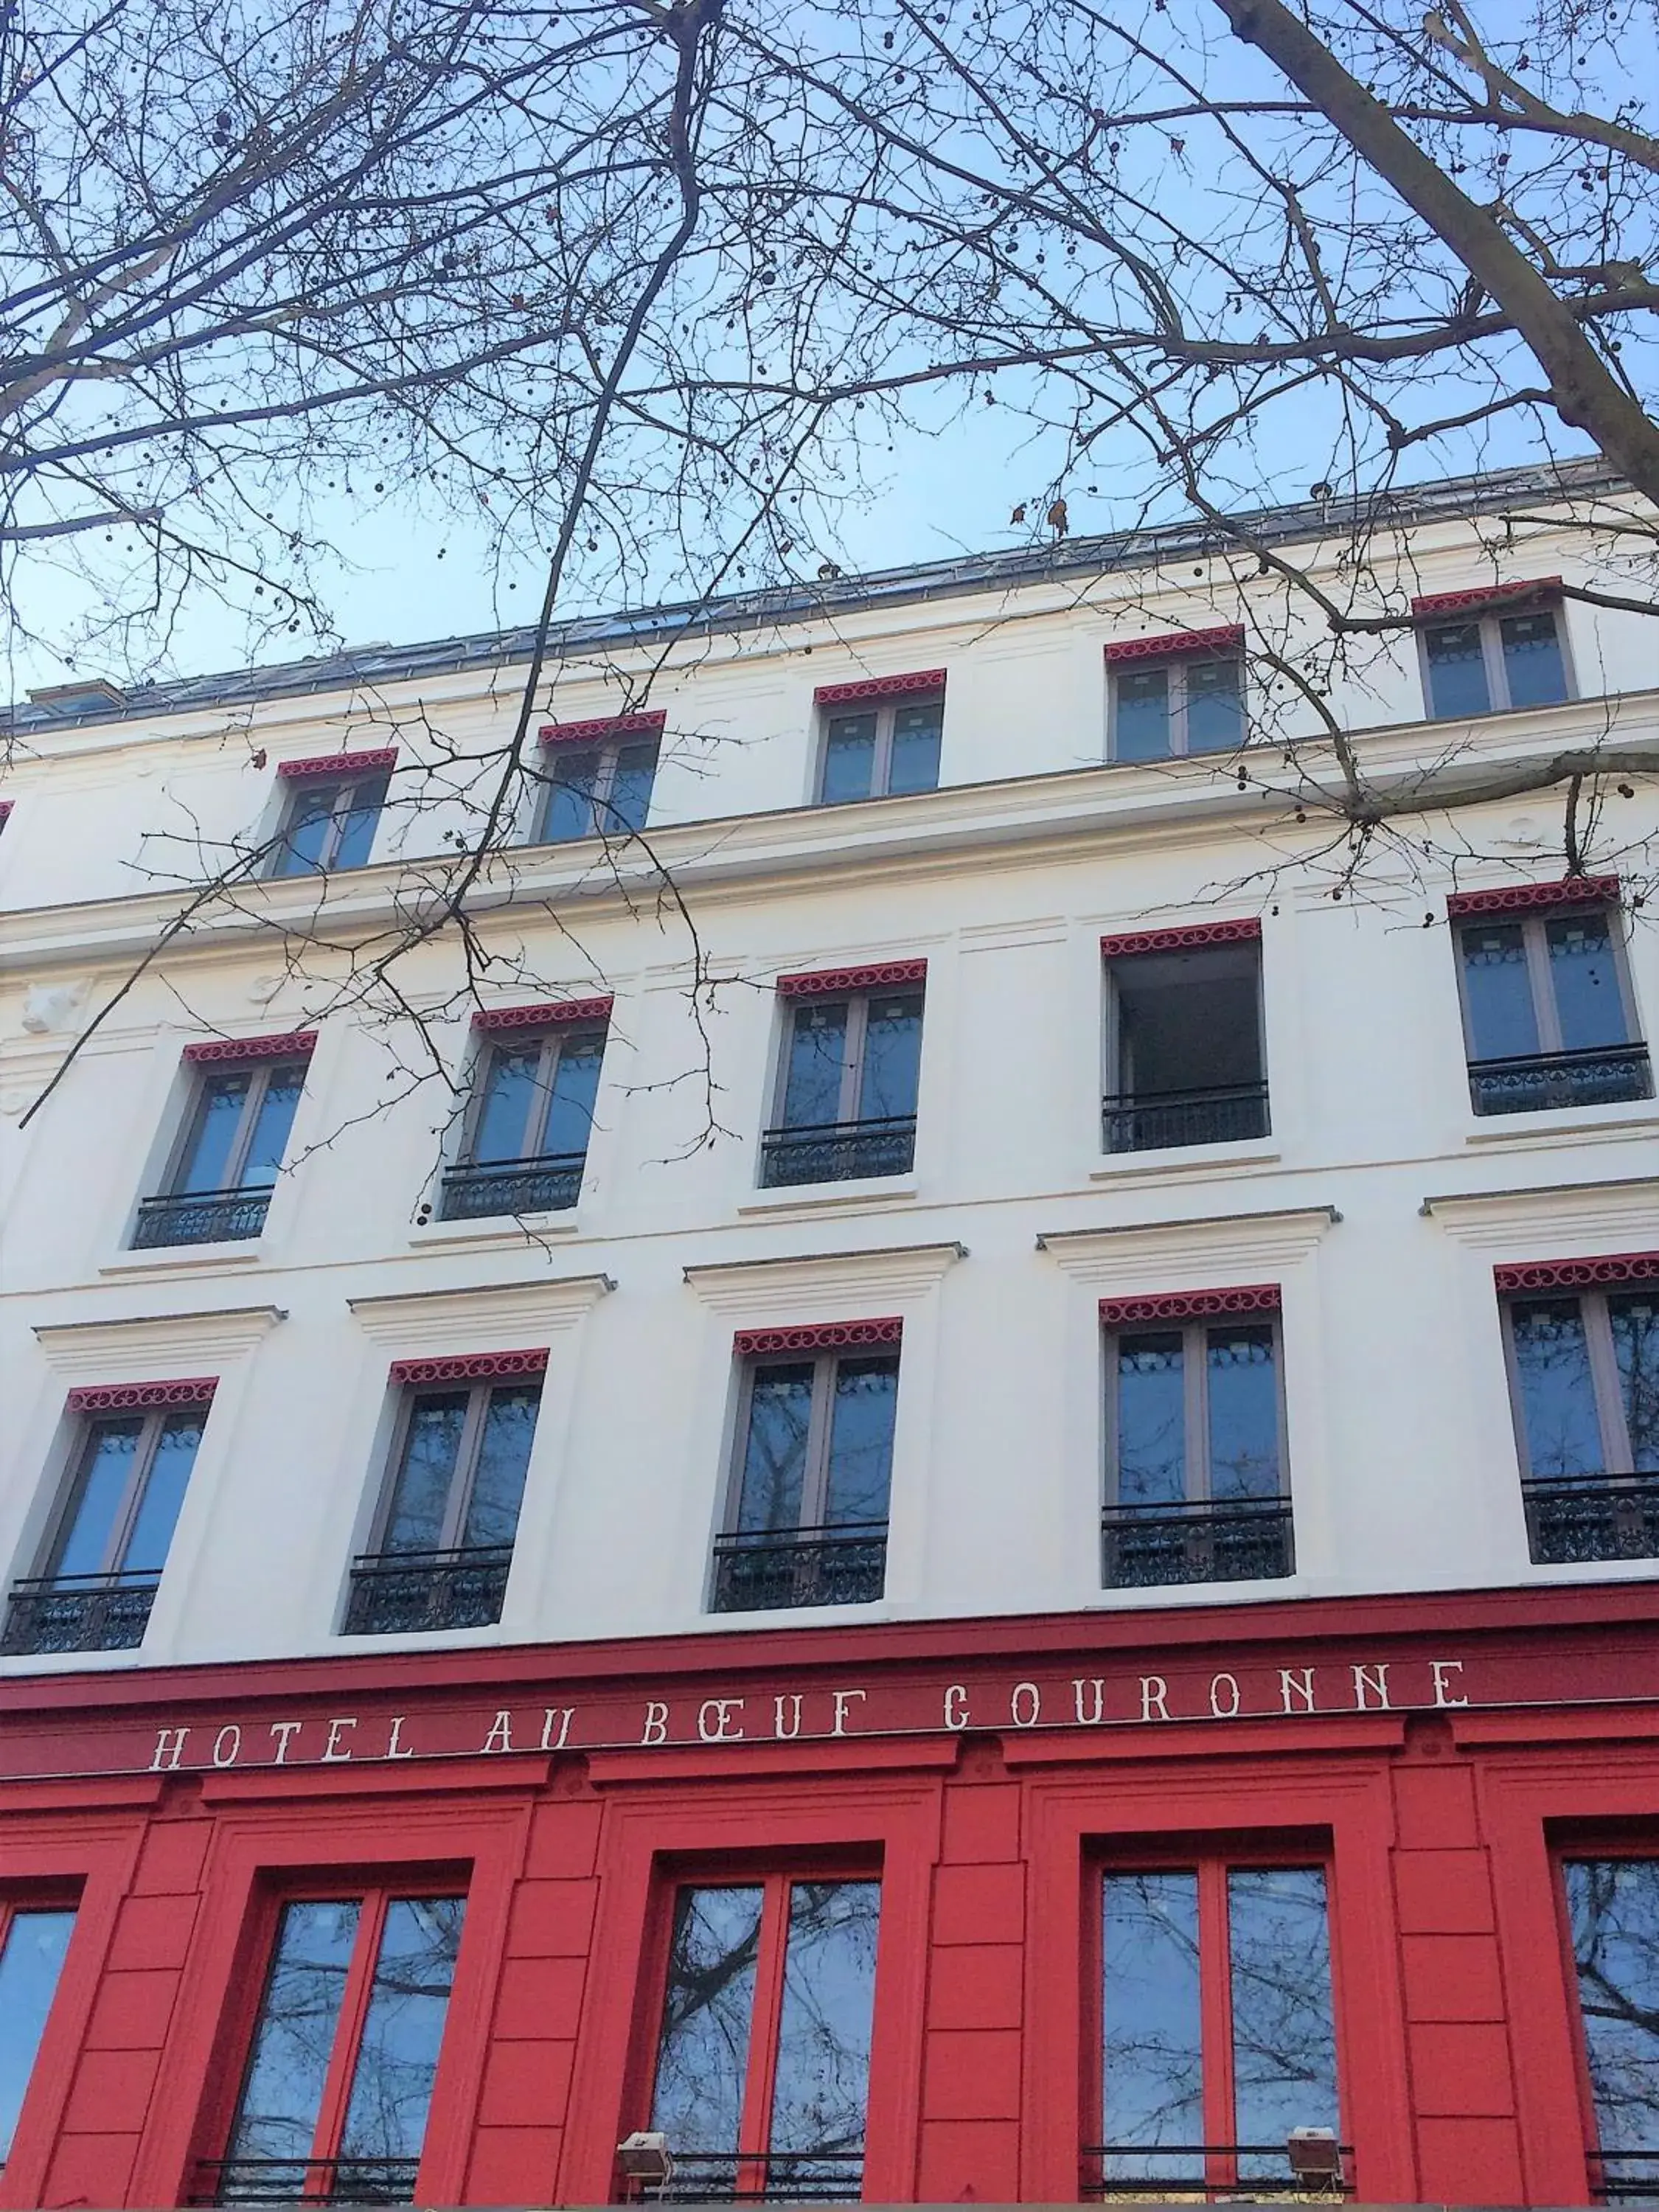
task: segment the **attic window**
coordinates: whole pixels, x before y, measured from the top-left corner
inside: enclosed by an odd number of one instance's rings
[[[28,694],[31,702],[50,714],[67,719],[82,715],[118,710],[126,704],[126,693],[120,688],[104,678],[85,678],[31,690]]]

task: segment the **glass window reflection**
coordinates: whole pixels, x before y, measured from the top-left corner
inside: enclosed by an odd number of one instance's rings
[[[1104,1885],[1103,1945],[1104,1978],[1103,2094],[1105,2174],[1109,2180],[1204,2181],[1203,2075],[1197,1875],[1190,1871],[1106,1875]],[[1151,2149],[1187,2151],[1188,2157],[1148,2157]]]
[[[8,2160],[75,1923],[74,1909],[17,1910],[8,1917],[0,1911],[0,2169]]]
[[[1659,2153],[1659,1860],[1632,1858],[1567,1862],[1563,1868],[1595,2123],[1608,2195],[1646,2200],[1654,2193],[1654,2154]]]

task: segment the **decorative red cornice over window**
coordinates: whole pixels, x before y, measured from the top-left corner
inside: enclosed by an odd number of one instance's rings
[[[1154,635],[1109,643],[1104,651],[1109,665],[1146,659],[1162,659],[1197,656],[1228,657],[1242,652],[1245,635],[1243,625],[1227,625],[1206,629]]]
[[[1450,894],[1447,900],[1448,916],[1455,920],[1475,915],[1522,912],[1561,908],[1619,904],[1621,884],[1617,875],[1595,877],[1577,877],[1539,884],[1522,884]]]
[[[477,1010],[472,1014],[472,1027],[489,1032],[544,1028],[567,1024],[609,1021],[614,1001],[611,996],[554,1002]]]
[[[276,771],[279,778],[348,777],[395,768],[398,757],[398,748],[390,747],[280,762]]]
[[[9,799],[0,799],[0,828],[3,828],[15,803]]]
[[[308,1056],[315,1048],[318,1034],[314,1030],[253,1037],[219,1039],[187,1045],[182,1057],[189,1063],[232,1062]]]
[[[815,703],[819,706],[854,704],[939,693],[945,689],[947,672],[942,668],[902,674],[819,685],[814,691]]]
[[[925,984],[927,969],[926,958],[780,975],[775,987],[780,995],[787,998],[833,995]]]
[[[739,1331],[733,1335],[733,1353],[738,1358],[833,1349],[854,1349],[883,1346],[898,1346],[902,1341],[902,1317],[885,1317],[873,1320]]]
[[[171,1406],[209,1406],[215,1395],[218,1377],[210,1376],[171,1381],[80,1387],[68,1392],[67,1411],[77,1414],[116,1411],[144,1410]]]
[[[1486,585],[1456,591],[1414,597],[1411,602],[1412,614],[1419,617],[1431,617],[1473,611],[1516,600],[1559,596],[1563,587],[1563,577],[1555,575],[1539,579]]]
[[[387,1380],[393,1386],[420,1385],[451,1382],[524,1378],[543,1375],[548,1364],[549,1347],[392,1362]]]
[[[1144,1324],[1273,1312],[1280,1310],[1280,1287],[1276,1284],[1258,1285],[1100,1301],[1099,1314],[1102,1326],[1113,1328]]]
[[[1561,1289],[1617,1286],[1626,1284],[1659,1283],[1659,1250],[1547,1262],[1501,1264],[1494,1267],[1495,1287],[1500,1294]]]
[[[652,710],[542,726],[538,733],[543,744],[597,744],[632,737],[660,736],[665,723],[665,710]]]
[[[1248,918],[1104,936],[1101,940],[1102,955],[1108,959],[1133,957],[1150,953],[1192,950],[1216,945],[1259,941],[1262,933],[1259,919]]]

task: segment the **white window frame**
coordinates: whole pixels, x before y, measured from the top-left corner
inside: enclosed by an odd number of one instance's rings
[[[356,793],[377,781],[381,788],[369,854],[359,866],[372,865],[373,851],[389,787],[390,770],[384,767],[339,780],[325,772],[283,779],[289,787],[282,811],[276,839],[265,873],[275,880],[301,880],[305,876],[328,872],[336,866],[336,857],[346,819],[355,810]],[[323,852],[314,867],[290,872],[281,871],[281,864],[288,850],[288,838],[307,791],[314,793],[319,785],[332,785],[336,792]]]
[[[1607,1306],[1609,1292],[1604,1289],[1567,1285],[1559,1288],[1506,1292],[1500,1300],[1504,1357],[1517,1458],[1522,1485],[1550,1485],[1564,1478],[1534,1474],[1531,1468],[1520,1368],[1514,1333],[1514,1309],[1520,1304],[1575,1300],[1583,1318],[1596,1415],[1606,1468],[1600,1471],[1609,1483],[1623,1479],[1638,1484],[1646,1480],[1634,1470],[1634,1449],[1630,1437]],[[1659,1297],[1659,1283],[1636,1282],[1617,1285],[1610,1295],[1646,1291]]]
[[[822,806],[862,803],[860,799],[831,800],[825,796],[824,785],[828,772],[831,728],[836,722],[873,713],[877,723],[870,791],[860,798],[872,799],[896,795],[890,790],[896,718],[899,712],[931,705],[938,708],[941,733],[941,756],[945,693],[943,686],[936,691],[864,702],[850,701],[821,707],[816,771],[813,781],[813,805]],[[920,796],[921,793],[905,793],[898,796]]]
[[[1635,1050],[1643,1042],[1620,921],[1620,908],[1610,902],[1588,902],[1584,905],[1460,917],[1454,925],[1456,933],[1455,964],[1467,1063],[1473,1067],[1493,1064],[1476,1058],[1463,947],[1466,931],[1521,927],[1528,979],[1539,1036],[1538,1057],[1564,1054],[1559,1013],[1551,978],[1547,930],[1551,923],[1601,915],[1607,918],[1608,946],[1626,1030],[1626,1045]]]
[[[298,1067],[302,1073],[302,1084],[309,1071],[309,1056],[296,1055],[288,1058],[222,1062],[193,1067],[185,1115],[159,1197],[182,1198],[210,1194],[189,1194],[179,1188],[201,1121],[208,1089],[216,1076],[249,1073],[252,1079],[244,1097],[236,1136],[228,1157],[226,1171],[233,1179],[217,1188],[227,1192],[244,1189],[239,1179],[246,1160],[264,1098],[273,1079],[283,1071]],[[255,1189],[276,1187],[250,1186]]]
[[[812,1352],[757,1354],[743,1361],[726,1499],[720,1534],[738,1535],[756,1378],[768,1370],[811,1364],[814,1371],[801,1498],[802,1520],[796,1526],[803,1535],[824,1532],[830,1473],[836,1371],[843,1360],[891,1359],[896,1376],[895,1401],[902,1355],[899,1346],[832,1346]],[[893,1462],[889,1462],[890,1504]]]
[[[416,1403],[421,1399],[467,1389],[469,1401],[447,1496],[441,1540],[434,1548],[438,1552],[456,1551],[477,1481],[483,1428],[491,1396],[498,1389],[520,1389],[533,1386],[538,1391],[537,1425],[538,1429],[545,1376],[505,1376],[446,1383],[436,1382],[404,1385],[401,1395],[366,1556],[374,1561],[398,1557],[385,1551]]]
[[[1242,744],[1249,743],[1249,698],[1245,659],[1241,649],[1226,653],[1191,653],[1109,663],[1109,761],[1119,763],[1118,743],[1119,684],[1125,672],[1142,672],[1152,668],[1163,669],[1168,676],[1170,750],[1167,755],[1123,760],[1124,766],[1155,766],[1159,759],[1226,759],[1233,749],[1206,750],[1194,755],[1188,749],[1188,671],[1190,665],[1224,662],[1237,667]]]
[[[1212,1480],[1209,1453],[1207,1338],[1212,1328],[1270,1327],[1274,1364],[1279,1503],[1289,1504],[1291,1496],[1289,1459],[1282,1317],[1276,1310],[1230,1316],[1220,1312],[1180,1321],[1119,1323],[1103,1329],[1105,1466],[1103,1478],[1103,1501],[1106,1510],[1134,1510],[1133,1504],[1121,1506],[1118,1494],[1120,1475],[1118,1344],[1122,1338],[1153,1334],[1180,1334],[1182,1345],[1183,1432],[1185,1444],[1184,1490],[1179,1503],[1194,1506],[1213,1503]]]
[[[1550,613],[1554,618],[1556,636],[1561,660],[1565,699],[1570,702],[1578,696],[1564,604],[1544,595],[1534,605],[1519,598],[1484,608],[1420,617],[1416,630],[1420,678],[1426,719],[1431,721],[1455,721],[1463,718],[1460,714],[1437,714],[1427,634],[1431,630],[1475,623],[1479,624],[1483,665],[1488,694],[1487,713],[1510,711],[1507,665],[1502,647],[1501,623],[1510,618]]]
[[[648,732],[599,739],[590,744],[576,743],[548,746],[537,775],[539,787],[533,811],[532,843],[563,845],[584,842],[589,838],[629,837],[640,833],[603,820],[618,772],[621,752],[626,749],[648,746],[652,754],[652,789],[647,803],[647,822],[660,760],[660,736]],[[595,757],[599,765],[589,804],[593,821],[581,837],[549,837],[549,818],[556,801],[559,779],[555,771],[560,757],[567,762]]]
[[[40,1577],[55,1580],[60,1571],[57,1562],[73,1528],[77,1505],[95,1452],[97,1434],[102,1425],[139,1415],[143,1425],[119,1510],[112,1519],[111,1534],[100,1567],[83,1571],[97,1574],[118,1574],[146,1494],[163,1429],[170,1419],[194,1412],[200,1413],[204,1427],[211,1401],[204,1398],[194,1402],[86,1413],[80,1417],[60,1499],[52,1520],[48,1540],[41,1552]]]
[[[565,1048],[573,1042],[599,1039],[602,1055],[608,1039],[608,1024],[591,1022],[550,1024],[542,1030],[530,1030],[488,1035],[476,1059],[461,1145],[454,1164],[465,1168],[491,1165],[505,1167],[549,1158],[571,1158],[574,1155],[549,1155],[539,1148],[522,1152],[513,1161],[481,1161],[477,1153],[477,1133],[483,1116],[488,1082],[497,1054],[514,1049],[514,1040],[526,1046],[534,1042],[539,1044],[540,1055],[535,1082],[538,1101],[528,1127],[534,1132],[538,1148],[544,1139],[558,1066]]]
[[[787,1127],[783,1116],[788,1086],[797,1012],[800,1010],[841,1004],[848,1007],[845,1050],[836,1122],[829,1125],[804,1124],[793,1126],[852,1127],[865,1126],[855,1111],[862,1083],[865,1049],[871,1000],[913,996],[921,1003],[921,1023],[925,1033],[925,986],[916,983],[861,989],[843,994],[805,995],[785,999],[781,1042],[769,1134]],[[920,1099],[920,1064],[917,1089]]]

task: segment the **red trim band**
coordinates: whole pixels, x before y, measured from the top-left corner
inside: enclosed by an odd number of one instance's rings
[[[1245,633],[1243,625],[1226,625],[1206,629],[1154,635],[1108,644],[1105,648],[1106,660],[1112,665],[1144,659],[1165,659],[1205,654],[1224,656],[1238,653],[1243,647]]]
[[[193,1063],[252,1060],[292,1057],[308,1057],[315,1047],[318,1033],[313,1030],[250,1038],[217,1040],[185,1046],[182,1056],[185,1061]]]
[[[395,1361],[389,1366],[388,1381],[392,1386],[536,1376],[545,1372],[549,1357],[548,1347],[507,1352]]]
[[[742,1358],[786,1352],[901,1345],[902,1319],[890,1316],[867,1321],[738,1331],[733,1335],[733,1356]]]
[[[775,979],[778,995],[787,998],[831,995],[926,982],[928,962],[924,959],[876,963],[866,966],[787,975]]]
[[[1146,1323],[1279,1311],[1281,1304],[1280,1287],[1276,1284],[1261,1284],[1222,1289],[1099,1301],[1099,1318],[1103,1328],[1115,1328]]]
[[[611,996],[582,1000],[477,1010],[472,1016],[472,1028],[488,1032],[531,1028],[537,1029],[572,1023],[609,1021],[614,1001]]]
[[[814,700],[817,706],[849,704],[941,692],[945,689],[947,672],[942,668],[909,673],[820,685],[815,689]]]
[[[329,775],[354,775],[369,771],[394,769],[398,757],[397,747],[384,748],[279,762],[276,773],[281,779],[316,777]]]
[[[1413,597],[1410,607],[1413,617],[1421,617],[1455,613],[1528,598],[1559,595],[1563,586],[1563,579],[1559,574],[1534,580],[1493,584],[1451,592]]]
[[[151,1382],[118,1385],[78,1387],[67,1393],[66,1409],[71,1413],[143,1409],[182,1405],[211,1405],[219,1377],[207,1376],[167,1382]]]
[[[652,710],[542,726],[538,735],[545,745],[600,743],[630,736],[660,735],[665,724],[665,710]]]
[[[1546,1262],[1501,1264],[1494,1267],[1495,1289],[1501,1294],[1525,1291],[1613,1285],[1652,1281],[1659,1284],[1659,1251]]]
[[[1486,914],[1516,912],[1566,907],[1618,905],[1620,896],[1620,881],[1617,875],[1591,878],[1581,877],[1540,884],[1515,884],[1488,890],[1449,894],[1446,911],[1451,920]]]
[[[1260,920],[1251,918],[1205,924],[1181,926],[1159,930],[1104,936],[1101,940],[1102,957],[1110,959],[1164,951],[1196,949],[1209,945],[1243,942],[1260,942],[1261,933]]]

